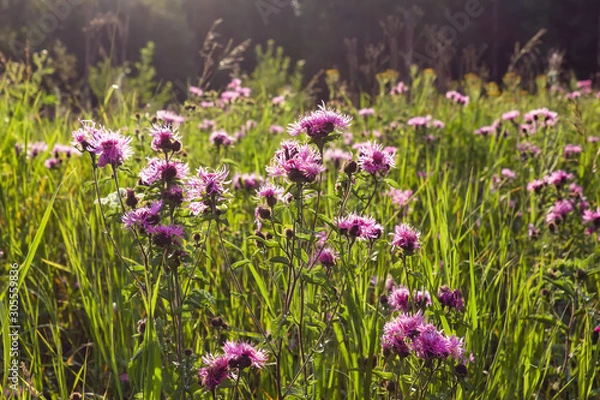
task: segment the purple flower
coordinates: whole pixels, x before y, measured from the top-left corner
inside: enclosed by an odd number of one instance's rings
[[[281,105],[285,103],[285,97],[283,96],[277,96],[272,99],[272,104],[277,105]]]
[[[590,143],[596,143],[600,141],[600,138],[595,136],[592,136],[588,137],[587,141]]]
[[[512,180],[516,178],[516,174],[511,170],[507,168],[503,168],[501,171],[501,175],[507,179],[510,180]]]
[[[546,216],[546,222],[550,224],[558,224],[562,222],[566,218],[567,214],[571,212],[574,208],[572,203],[567,200],[557,200],[554,206],[551,208]]]
[[[429,114],[428,116],[418,116],[411,118],[407,121],[407,125],[409,126],[413,126],[417,128],[424,127],[428,126],[432,118]]]
[[[189,92],[193,95],[201,97],[204,93],[202,89],[198,87],[194,86],[190,86],[189,88]]]
[[[506,121],[513,121],[520,116],[520,112],[518,110],[514,110],[502,114],[502,119]]]
[[[524,120],[528,123],[541,127],[550,126],[554,126],[558,120],[558,113],[550,111],[546,108],[541,109],[533,110],[524,115]]]
[[[408,345],[408,340],[414,340],[419,334],[425,322],[423,317],[419,311],[417,314],[413,315],[402,314],[384,325],[383,332],[381,339],[382,346],[384,353],[388,352],[397,355],[402,358],[407,357],[410,353],[410,348]]]
[[[527,142],[524,142],[517,145],[517,149],[521,155],[521,156],[525,158],[538,156],[541,152],[541,150],[537,147],[531,143]]]
[[[298,121],[288,126],[288,133],[293,136],[296,136],[304,131],[311,138],[320,140],[326,137],[331,133],[335,131],[339,133],[343,133],[349,128],[352,117],[342,114],[335,110],[326,108],[324,104],[320,105],[318,110],[306,115]]]
[[[459,311],[463,308],[463,300],[461,291],[457,289],[452,291],[448,286],[441,286],[438,290],[437,297],[440,303],[444,307],[453,308]]]
[[[246,342],[238,342],[228,341],[224,344],[223,349],[225,355],[229,360],[229,366],[232,368],[237,368],[241,370],[251,366],[254,368],[261,369],[265,364],[268,358],[265,351],[256,349],[254,346]]]
[[[156,151],[177,151],[181,148],[180,137],[176,131],[176,129],[171,129],[171,128],[159,125],[156,125],[151,129],[150,134],[152,137],[151,148]]]
[[[413,299],[415,306],[419,308],[423,308],[431,306],[432,303],[430,293],[426,290],[415,290],[413,294]]]
[[[409,302],[410,294],[409,290],[405,287],[401,285],[393,288],[390,293],[388,297],[388,302],[391,307],[396,311],[402,311],[407,312],[409,309]]]
[[[450,91],[446,93],[446,98],[452,101],[457,104],[464,105],[468,105],[469,103],[469,98],[468,96],[464,96],[458,92],[454,91]]]
[[[360,216],[356,213],[352,213],[345,217],[335,219],[335,223],[339,230],[340,234],[345,235],[362,240],[367,240],[378,239],[381,235],[383,231],[383,227],[379,224],[371,217],[366,217]]]
[[[586,234],[590,235],[591,234],[600,228],[600,207],[597,207],[596,210],[584,210],[583,215],[583,222],[588,225],[592,225],[586,230]]]
[[[494,121],[492,125],[488,126],[484,126],[478,129],[474,132],[476,135],[487,136],[493,133],[497,132],[500,126],[500,121],[496,120],[497,121]]]
[[[339,258],[339,255],[332,249],[328,247],[324,247],[326,248],[321,249],[318,258],[319,263],[325,267],[326,268],[330,268],[335,266],[338,258]]]
[[[392,87],[391,92],[390,90],[390,95],[398,95],[408,91],[408,87],[402,82],[399,82],[396,86]]]
[[[284,192],[284,188],[270,183],[268,183],[263,185],[257,190],[257,194],[259,198],[264,198],[268,205],[272,207],[282,198]]]
[[[566,99],[570,100],[574,100],[581,97],[581,92],[578,91],[574,91],[566,95]]]
[[[182,180],[186,178],[189,173],[189,168],[187,164],[179,161],[169,161],[155,157],[148,160],[148,165],[140,171],[139,176],[142,184],[149,186],[158,181],[171,182],[175,180]]]
[[[185,118],[167,110],[159,110],[156,114],[156,118],[163,121],[168,124],[175,125],[179,125],[184,123],[185,119]]]
[[[578,145],[568,144],[567,144],[564,149],[563,154],[564,158],[569,158],[582,152],[582,147]]]
[[[375,114],[375,110],[372,108],[363,108],[358,111],[358,115],[363,117],[376,115]]]
[[[433,120],[432,122],[432,126],[437,129],[442,129],[446,126],[445,125],[442,121],[438,120]]]
[[[387,196],[391,197],[391,202],[400,208],[406,206],[412,198],[413,194],[413,190],[403,190],[391,188],[386,194]]]
[[[570,173],[568,173],[562,170],[558,170],[553,172],[549,175],[543,178],[549,184],[551,184],[558,188],[562,186],[567,183],[568,180],[573,179],[574,175]]]
[[[269,129],[269,132],[272,134],[281,134],[285,132],[285,128],[279,125],[271,125]]]
[[[395,167],[395,161],[396,153],[395,148],[383,148],[383,146],[374,142],[366,142],[359,147],[358,162],[359,167],[364,171],[372,175],[379,174],[382,176],[386,176],[390,169]]]
[[[290,140],[281,143],[281,148],[277,150],[270,164],[266,169],[270,176],[274,177],[281,176],[286,176],[291,182],[298,183],[309,183],[314,182],[320,173],[325,171],[325,167],[322,164],[321,159],[316,150],[308,145],[299,145],[296,141]]]
[[[442,359],[447,358],[450,354],[450,347],[447,338],[432,324],[420,325],[418,336],[412,341],[412,348],[418,357],[424,359]]]
[[[232,145],[235,141],[235,139],[226,132],[223,130],[219,130],[211,133],[209,140],[212,144],[218,147],[222,146],[226,148]]]
[[[396,225],[391,243],[393,248],[400,248],[404,254],[411,256],[417,250],[420,248],[419,241],[420,233],[413,228],[406,224]]]
[[[56,143],[58,144],[55,144],[51,152],[54,156],[56,158],[57,158],[62,154],[63,154],[68,158],[74,155],[79,155],[77,149],[71,146],[60,144]]]
[[[44,166],[48,169],[54,169],[59,168],[62,163],[62,159],[53,157],[48,159],[44,162]]]
[[[534,192],[539,193],[547,184],[546,180],[543,180],[537,179],[532,181],[527,184],[527,190],[531,192]]]
[[[133,153],[130,145],[131,137],[126,137],[117,132],[104,129],[99,130],[95,130],[90,140],[88,150],[98,156],[99,156],[97,163],[98,167],[102,168],[109,164],[114,168],[115,168],[123,164],[125,160],[129,158]]]
[[[229,173],[224,165],[220,170],[214,170],[207,168],[199,167],[197,171],[197,176],[188,180],[187,185],[187,196],[191,203],[190,208],[193,214],[197,215],[206,209],[208,201],[212,205],[216,205],[216,202],[222,201],[227,191],[224,186],[227,182],[226,179]]]
[[[204,119],[202,123],[199,124],[199,129],[204,130],[208,130],[215,129],[216,127],[216,123],[214,120]]]
[[[183,238],[184,230],[182,226],[176,225],[157,225],[155,226],[150,226],[147,230],[152,236],[153,243],[157,246],[167,248],[173,246],[179,246]]]
[[[324,160],[330,162],[334,163],[337,167],[341,166],[345,162],[352,159],[352,153],[336,148],[331,148],[331,147],[324,151]]]
[[[243,190],[252,191],[257,190],[262,183],[263,179],[255,173],[247,173],[243,174],[235,174],[232,180],[233,182],[233,188],[236,190]]]
[[[157,201],[145,207],[138,208],[127,212],[122,218],[122,221],[125,227],[129,229],[138,229],[145,233],[150,228],[160,223],[160,213],[162,206],[162,201]]]
[[[230,376],[229,367],[229,358],[224,355],[215,358],[213,355],[209,355],[202,358],[203,363],[207,365],[207,366],[200,369],[198,374],[199,384],[210,391],[214,390],[217,386],[221,384],[223,380]]]

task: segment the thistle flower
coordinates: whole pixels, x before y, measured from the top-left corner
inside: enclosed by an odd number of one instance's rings
[[[428,324],[424,325],[421,325],[419,329],[419,333],[413,341],[412,344],[412,348],[417,356],[418,357],[426,360],[433,359],[446,359],[450,354],[450,344],[445,336],[432,324]]]
[[[59,167],[62,163],[62,159],[53,157],[48,159],[44,162],[44,166],[48,169],[55,169]]]
[[[285,132],[285,128],[279,125],[271,125],[269,129],[269,132],[272,134],[281,134]]]
[[[212,170],[208,168],[199,167],[197,171],[197,176],[189,179],[186,186],[188,199],[191,203],[190,208],[193,214],[197,215],[206,208],[208,203],[212,206],[216,206],[217,203],[223,200],[227,191],[224,186],[229,183],[226,179],[229,173],[224,165],[220,170]]]
[[[513,121],[520,116],[520,112],[518,110],[514,110],[502,114],[502,119],[506,121]]]
[[[551,184],[558,188],[562,186],[567,183],[568,180],[573,179],[574,175],[570,173],[566,172],[562,170],[558,170],[553,172],[549,175],[543,178],[549,184]]]
[[[198,87],[194,86],[190,86],[189,89],[188,89],[191,94],[199,97],[203,95],[204,93],[202,89]]]
[[[215,129],[216,127],[216,122],[213,120],[208,119],[204,119],[199,125],[199,129],[204,130],[208,130]]]
[[[181,138],[175,129],[159,125],[155,125],[150,131],[150,135],[152,136],[151,148],[156,151],[178,151],[182,147],[180,142]]]
[[[223,349],[225,355],[229,360],[228,364],[230,368],[236,368],[241,370],[250,367],[260,369],[265,365],[268,358],[264,350],[259,350],[249,343],[245,342],[238,342],[228,341],[224,344]]]
[[[429,115],[427,116],[418,116],[410,118],[407,122],[408,127],[409,126],[413,126],[416,128],[422,128],[427,127],[432,119],[433,118]]]
[[[349,128],[352,117],[342,114],[335,110],[326,108],[325,104],[323,103],[318,110],[306,115],[302,118],[294,123],[288,126],[288,133],[293,136],[297,136],[304,131],[311,139],[321,140],[328,136],[332,132],[344,133]]]
[[[272,104],[275,105],[281,105],[285,103],[285,97],[283,96],[277,96],[272,99]]]
[[[410,297],[410,292],[405,286],[400,285],[393,288],[390,293],[388,297],[388,304],[396,311],[401,311],[408,312],[410,305],[409,301]]]
[[[527,190],[531,192],[534,192],[539,193],[547,184],[546,180],[535,179],[527,184]]]
[[[363,108],[358,111],[358,115],[364,117],[371,116],[375,115],[375,110],[372,108]]]
[[[405,254],[410,256],[411,255],[420,248],[419,240],[420,234],[418,231],[406,224],[396,225],[391,244],[393,248],[400,248],[403,252]]]
[[[167,248],[173,246],[179,246],[183,238],[184,230],[182,226],[176,225],[157,225],[155,226],[150,226],[147,230],[152,236],[153,243],[157,246]]]
[[[114,168],[115,168],[123,164],[133,153],[130,145],[131,137],[126,137],[117,132],[104,129],[94,130],[89,142],[88,150],[99,157],[97,163],[98,167],[102,168],[109,164]]]
[[[335,223],[339,230],[340,234],[345,235],[362,240],[367,240],[378,239],[381,235],[383,231],[383,227],[379,224],[371,217],[366,217],[360,216],[356,213],[352,213],[345,217],[335,219]]]
[[[391,188],[386,194],[387,196],[391,198],[391,202],[397,206],[397,207],[401,208],[405,206],[412,200],[413,194],[413,190],[403,190]]]
[[[509,180],[514,180],[516,177],[516,173],[508,168],[503,168],[501,171],[501,175],[505,178]]]
[[[160,220],[160,213],[162,206],[162,202],[158,201],[144,207],[139,208],[126,212],[121,219],[126,229],[139,229],[140,231],[145,232],[149,229],[159,224]]]
[[[437,129],[441,129],[445,128],[445,124],[442,121],[438,120],[433,120],[432,122],[432,126]]]
[[[296,141],[290,140],[281,143],[281,148],[277,150],[270,164],[266,169],[271,177],[284,176],[294,183],[309,183],[314,182],[320,173],[325,171],[325,167],[322,164],[320,156],[313,148],[308,145],[299,145]]]
[[[597,207],[596,210],[585,210],[583,213],[583,220],[584,224],[591,225],[586,231],[586,234],[590,235],[594,232],[600,228],[600,207]]]
[[[166,110],[159,110],[156,114],[156,119],[161,120],[170,125],[179,125],[184,123],[185,119],[185,118],[170,111]]]
[[[591,143],[598,143],[600,140],[600,138],[596,136],[589,136],[587,139],[588,142]]]
[[[284,188],[270,183],[268,183],[263,185],[257,190],[257,194],[259,198],[264,198],[268,205],[272,208],[282,197],[284,192]]]
[[[235,174],[232,179],[233,185],[234,190],[243,190],[252,191],[257,190],[262,183],[263,179],[255,173],[246,173],[242,174]]]
[[[235,139],[226,132],[223,130],[219,130],[211,133],[209,140],[212,144],[218,147],[222,146],[226,148],[232,145],[235,141]]]
[[[464,304],[461,291],[457,289],[452,291],[448,286],[441,286],[438,290],[437,297],[440,303],[443,307],[453,308],[459,311],[462,309]]]
[[[528,142],[524,142],[517,145],[517,149],[523,158],[535,157],[537,156],[542,152],[539,148],[532,144]]]
[[[402,82],[400,82],[395,86],[393,86],[390,92],[390,95],[398,95],[408,91],[408,87]]]
[[[578,145],[568,144],[567,144],[564,149],[563,154],[564,158],[569,158],[576,155],[580,154],[582,151],[582,147]]]
[[[229,358],[223,355],[215,358],[213,355],[209,355],[202,358],[203,363],[207,365],[207,366],[200,369],[198,374],[199,384],[210,391],[214,390],[218,386],[227,378],[231,376],[229,369]]]
[[[384,325],[383,334],[381,338],[381,342],[384,353],[390,353],[398,355],[401,359],[407,357],[410,353],[410,348],[408,344],[410,340],[414,340],[419,334],[425,321],[420,311],[413,315],[402,314]]]
[[[558,224],[563,221],[566,217],[568,213],[570,213],[574,209],[573,205],[570,201],[566,200],[557,200],[553,207],[549,211],[546,216],[546,223]]]
[[[55,158],[59,158],[60,155],[64,155],[68,158],[69,158],[74,155],[79,155],[76,148],[75,148],[71,146],[60,144],[56,143],[58,144],[55,144],[51,152],[54,156]]]
[[[328,247],[326,247],[321,249],[319,253],[318,258],[319,263],[325,267],[326,268],[330,268],[335,266],[338,258],[339,258],[339,255],[332,249]]]
[[[324,153],[323,157],[325,161],[334,163],[338,168],[346,162],[352,159],[352,155],[350,152],[346,151],[336,148],[328,148]]]
[[[421,308],[429,307],[432,304],[431,299],[430,293],[426,290],[415,290],[413,294],[413,301],[416,307]]]
[[[468,105],[469,103],[469,98],[468,96],[464,96],[458,92],[454,91],[448,91],[445,96],[448,99],[457,104],[464,105]]]
[[[140,171],[139,176],[142,184],[149,186],[160,180],[167,182],[172,182],[175,180],[184,180],[189,175],[189,168],[187,164],[174,160],[170,161],[154,157],[148,160],[148,165]]]
[[[395,167],[395,161],[396,153],[395,148],[383,148],[383,146],[374,142],[368,142],[359,146],[358,163],[359,167],[364,171],[372,175],[378,174],[385,177],[389,171],[389,170]]]

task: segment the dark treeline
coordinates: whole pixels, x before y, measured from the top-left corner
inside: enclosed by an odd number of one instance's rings
[[[155,64],[160,79],[176,81],[193,80],[200,72],[199,50],[213,21],[223,18],[219,31],[224,40],[232,39],[236,44],[250,37],[253,46],[274,39],[292,59],[305,59],[306,80],[323,68],[338,68],[346,79],[361,81],[369,74],[392,68],[405,75],[410,64],[435,68],[439,75],[456,77],[467,72],[477,72],[496,80],[501,79],[509,64],[517,43],[524,44],[541,29],[547,29],[539,49],[538,60],[528,67],[539,72],[544,72],[548,52],[553,49],[564,52],[564,66],[574,71],[580,79],[591,78],[600,68],[600,1],[594,0],[0,0],[0,49],[9,58],[25,58],[25,47],[40,50],[59,40],[77,57],[79,73],[85,74],[87,67],[110,55],[116,64],[139,57],[139,49],[151,40],[156,44]],[[245,54],[242,68],[251,70],[255,57],[251,47]]]

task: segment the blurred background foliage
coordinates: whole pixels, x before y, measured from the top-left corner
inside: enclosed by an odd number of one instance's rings
[[[560,54],[562,65],[580,79],[592,78],[600,68],[600,2],[593,0],[273,0],[0,0],[0,51],[3,55],[2,71],[9,59],[31,64],[32,53],[48,50],[50,67],[55,70],[46,83],[53,89],[69,93],[72,102],[84,106],[104,101],[112,84],[135,89],[137,98],[128,101],[165,103],[173,97],[185,98],[188,85],[200,83],[205,88],[223,85],[231,74],[240,75],[240,71],[253,71],[251,87],[268,95],[286,85],[296,90],[303,85],[315,85],[325,69],[337,69],[349,90],[375,93],[378,86],[375,75],[388,69],[398,71],[400,80],[409,80],[411,64],[434,69],[440,88],[450,87],[452,80],[470,73],[499,82],[522,47],[541,29],[547,30],[525,63],[533,85],[534,76],[547,72],[549,54]],[[209,56],[218,61],[206,76],[206,39],[217,51]],[[213,23],[220,18],[223,22],[212,32]],[[238,50],[229,61],[227,50]],[[223,66],[217,54],[230,63]],[[317,85],[326,88],[322,78]],[[321,90],[321,96],[327,96],[327,90]]]

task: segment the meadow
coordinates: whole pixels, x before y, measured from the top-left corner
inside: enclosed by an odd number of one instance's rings
[[[415,69],[404,83],[392,72],[377,75],[380,91],[351,102],[340,86],[336,70],[327,72],[330,102],[309,101],[301,89],[287,85],[276,97],[253,78],[234,79],[223,89],[208,91],[191,86],[185,104],[172,103],[160,110],[141,107],[118,86],[110,86],[102,103],[78,112],[47,106],[49,93],[35,76],[4,74],[0,80],[0,254],[2,258],[2,398],[79,399],[587,399],[600,398],[600,326],[598,242],[600,188],[597,169],[600,102],[591,82],[574,80],[553,86],[541,75],[528,91],[514,72],[497,85],[470,73],[454,83],[455,91],[439,91],[434,71]]]

